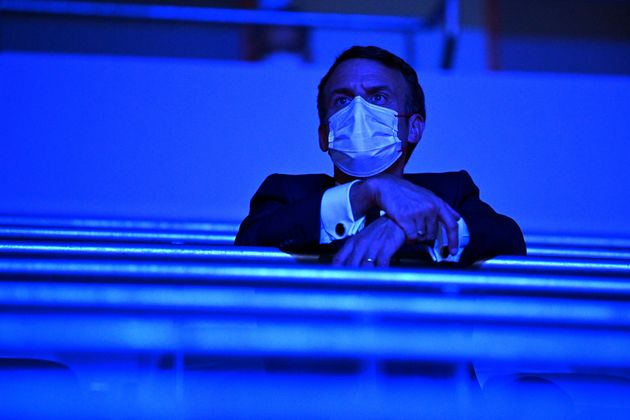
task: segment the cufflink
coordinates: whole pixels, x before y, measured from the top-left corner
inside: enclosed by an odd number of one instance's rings
[[[335,228],[335,232],[338,236],[342,236],[344,235],[346,230],[344,225],[342,223],[338,223]]]

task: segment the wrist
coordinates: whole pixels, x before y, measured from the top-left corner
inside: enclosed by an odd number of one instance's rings
[[[369,179],[363,179],[353,184],[350,190],[350,198],[353,214],[356,219],[363,216],[375,203],[373,186]]]
[[[367,189],[370,201],[370,207],[376,207],[382,210],[382,200],[381,193],[383,184],[386,180],[384,179],[389,175],[385,174],[379,174],[379,175],[365,179],[366,186],[365,188]]]
[[[406,240],[405,232],[403,230],[398,224],[388,217],[386,216],[382,216],[379,218],[383,220],[383,221],[388,227],[396,238],[402,242],[405,242]]]

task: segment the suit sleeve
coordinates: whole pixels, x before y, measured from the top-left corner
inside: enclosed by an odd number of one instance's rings
[[[460,265],[469,265],[478,260],[491,258],[500,255],[526,255],[526,248],[524,239],[520,228],[514,220],[496,212],[486,203],[479,198],[479,190],[467,172],[461,170],[462,180],[462,192],[461,201],[455,208],[467,223],[470,235],[470,240],[460,259]]]
[[[235,245],[268,246],[276,247],[291,252],[315,252],[319,249],[320,229],[320,205],[324,190],[315,189],[311,192],[295,197],[285,176],[275,174],[268,177],[259,188],[251,200],[249,214],[242,223],[235,240]]]

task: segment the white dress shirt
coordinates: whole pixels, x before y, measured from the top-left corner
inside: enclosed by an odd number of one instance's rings
[[[324,244],[353,235],[361,231],[365,226],[365,215],[356,220],[354,218],[350,200],[350,189],[358,180],[348,183],[336,186],[327,190],[324,194],[321,203],[321,210],[320,243]],[[446,229],[442,226],[433,246],[427,246],[427,250],[433,260],[437,262],[445,261],[454,262],[458,262],[465,248],[469,241],[469,232],[466,224],[463,218],[459,218],[458,225],[459,247],[455,255],[442,256],[441,249],[448,245],[448,239],[446,233]],[[381,215],[385,214],[381,210]]]

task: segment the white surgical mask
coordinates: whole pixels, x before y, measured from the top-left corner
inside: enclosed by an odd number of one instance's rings
[[[375,175],[383,171],[393,164],[402,155],[402,141],[397,137],[398,125],[397,112],[391,109],[375,105],[368,102],[358,95],[351,103],[331,116],[329,120],[329,135],[328,140],[329,154],[335,165],[346,174],[357,177],[367,177]]]

